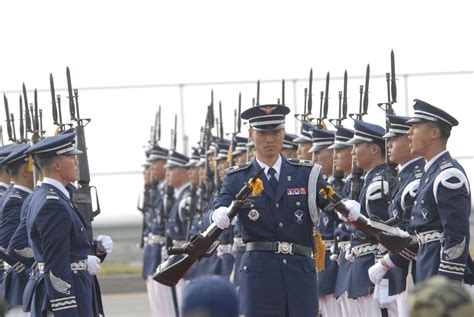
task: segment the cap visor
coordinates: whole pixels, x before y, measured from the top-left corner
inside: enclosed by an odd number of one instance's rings
[[[334,143],[334,144],[328,147],[328,149],[335,150],[339,150],[345,148],[351,147],[352,145],[345,143]]]
[[[367,141],[362,140],[357,138],[353,138],[346,142],[347,145],[352,145],[359,144],[367,142]]]
[[[74,149],[70,151],[62,154],[63,155],[78,155],[83,153],[83,152],[77,149]]]

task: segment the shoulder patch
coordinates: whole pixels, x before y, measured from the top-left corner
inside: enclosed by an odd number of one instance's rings
[[[228,175],[233,173],[247,169],[251,164],[251,162],[248,162],[237,166],[233,166],[225,169],[225,173]]]
[[[288,157],[287,162],[293,165],[300,166],[305,166],[312,167],[314,165],[314,161],[310,160],[305,160],[299,159],[289,158]]]

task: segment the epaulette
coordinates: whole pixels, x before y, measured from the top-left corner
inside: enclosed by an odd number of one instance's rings
[[[454,166],[453,165],[450,161],[445,161],[440,164],[440,169],[443,170]]]
[[[251,166],[251,162],[248,162],[237,166],[233,166],[225,169],[225,173],[228,175],[234,173],[238,171],[244,170]]]
[[[51,189],[48,193],[48,195],[46,197],[47,200],[59,200],[59,198],[56,192],[52,190]]]
[[[312,167],[314,165],[314,161],[310,160],[305,160],[299,159],[289,158],[288,157],[287,162],[293,165],[301,166],[305,166]]]
[[[23,199],[23,198],[20,193],[16,190],[9,196],[12,198],[21,199],[19,200]]]

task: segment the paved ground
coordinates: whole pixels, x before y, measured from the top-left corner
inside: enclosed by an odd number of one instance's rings
[[[103,300],[104,309],[107,317],[150,317],[149,306],[147,296],[145,292],[141,293],[133,293],[111,294],[106,294],[102,296]]]

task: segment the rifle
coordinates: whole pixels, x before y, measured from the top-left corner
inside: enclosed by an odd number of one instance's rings
[[[395,114],[393,108],[393,104],[397,103],[396,98],[397,94],[395,72],[395,59],[393,49],[391,52],[391,73],[386,73],[387,93],[387,102],[383,103],[377,103],[378,107],[384,111],[386,116],[389,114]],[[384,188],[384,177],[381,181],[382,189],[381,187],[382,196],[388,203],[391,199],[392,194],[392,188],[394,181],[397,176],[398,172],[397,164],[390,161],[388,150],[388,145],[389,139],[385,137],[385,160],[388,167],[387,176],[386,178],[389,184],[387,193],[385,193]],[[386,120],[386,132],[388,132],[390,128],[390,124],[389,120]]]
[[[367,238],[382,245],[391,252],[395,253],[399,252],[409,245],[417,241],[410,236],[402,236],[393,228],[383,223],[377,222],[362,215],[355,221],[351,222],[351,224],[358,229],[362,230],[367,236]],[[345,206],[342,201],[342,199],[334,190],[330,185],[318,182],[319,187],[321,188],[320,192],[323,198],[330,200],[333,205],[335,210],[342,214],[343,216],[348,217],[350,211]]]
[[[365,92],[364,89],[364,85],[360,85],[360,91],[359,89],[360,96],[359,109],[359,113],[352,114],[348,115],[353,119],[362,120],[363,116],[367,115],[368,105],[368,94],[370,75],[370,65],[368,64],[366,69],[365,86]],[[352,169],[351,173],[352,175],[351,190],[351,200],[359,200],[360,191],[362,186],[363,179],[362,178],[363,174],[363,170],[357,167],[355,162],[353,159],[352,165]]]
[[[6,116],[7,128],[8,139],[13,142],[17,141],[13,138],[12,132],[12,128],[10,118],[9,108],[8,104],[8,100],[5,94],[4,95],[4,103]]]
[[[194,263],[204,257],[208,257],[212,255],[218,247],[219,243],[218,239],[224,230],[217,227],[216,223],[212,223],[203,233],[199,233],[195,235],[186,243],[181,247],[173,247],[168,249],[168,254],[172,256],[158,267],[153,277],[155,281],[168,286],[175,286],[182,277]],[[231,220],[237,215],[245,203],[245,200],[252,191],[256,194],[263,189],[261,182],[259,178],[264,170],[263,167],[248,183],[243,186],[229,207],[228,215]],[[176,262],[174,258],[177,255],[183,255],[185,256]]]
[[[74,96],[69,68],[68,66],[66,70],[71,121],[76,121],[76,127],[75,125],[77,147],[82,153],[78,155],[78,165],[79,173],[78,182],[79,186],[73,193],[71,200],[76,207],[86,223],[86,229],[91,239],[93,235],[92,230],[92,221],[101,211],[96,187],[90,185],[90,175],[84,127],[92,120],[89,118],[81,118],[79,114],[78,90],[74,88]],[[93,209],[92,198],[92,189],[94,189],[94,193],[96,205],[96,210]],[[74,98],[76,102],[74,104]]]

